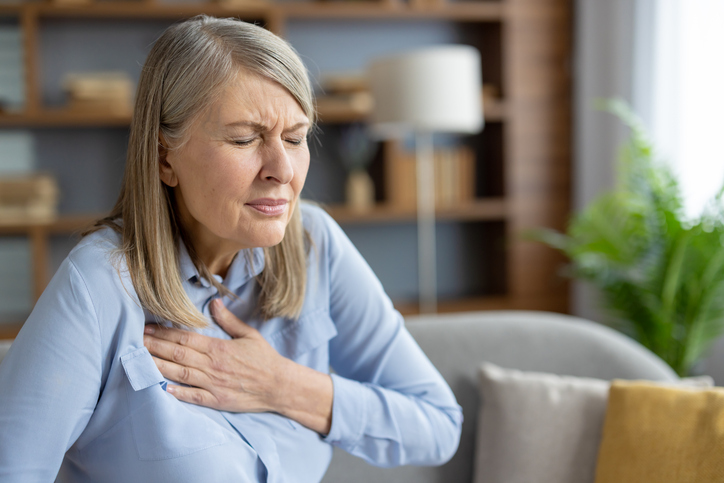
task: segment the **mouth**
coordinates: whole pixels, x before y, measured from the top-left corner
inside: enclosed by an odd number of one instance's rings
[[[283,214],[286,210],[289,201],[283,199],[260,198],[247,203],[246,205],[260,213],[269,216],[277,216]]]

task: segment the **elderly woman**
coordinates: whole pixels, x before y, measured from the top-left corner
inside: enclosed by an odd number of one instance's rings
[[[454,454],[460,437],[461,411],[450,389],[413,340],[375,276],[335,222],[320,209],[299,201],[311,157],[306,142],[315,119],[308,73],[287,43],[265,30],[239,21],[201,16],[172,26],[155,43],[143,68],[132,122],[124,183],[113,213],[94,227],[69,254],[33,310],[0,369],[0,481],[13,481],[132,482],[310,482],[322,479],[335,445],[378,466],[442,464]]]

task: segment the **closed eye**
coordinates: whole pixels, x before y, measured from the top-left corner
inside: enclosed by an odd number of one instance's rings
[[[302,145],[306,138],[294,139],[296,138],[292,138],[290,139],[286,139],[286,142],[294,146],[298,146]]]
[[[252,138],[250,139],[234,140],[233,143],[240,146],[247,146],[252,144],[256,139],[257,138]]]

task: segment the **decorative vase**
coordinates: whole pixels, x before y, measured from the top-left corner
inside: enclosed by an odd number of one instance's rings
[[[375,200],[374,184],[371,178],[367,172],[363,170],[353,170],[348,176],[346,184],[346,194],[347,204],[353,211],[365,211],[369,210],[373,207]]]

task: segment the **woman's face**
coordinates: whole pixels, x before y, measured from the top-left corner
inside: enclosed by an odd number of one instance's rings
[[[253,74],[242,72],[223,91],[219,97],[190,127],[186,144],[161,156],[160,175],[163,182],[173,188],[182,223],[200,257],[214,273],[216,259],[231,256],[243,248],[272,246],[281,242],[305,181],[310,157],[306,138],[311,123],[300,106],[288,91],[275,82]]]

